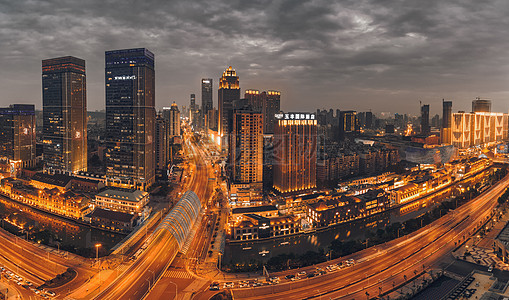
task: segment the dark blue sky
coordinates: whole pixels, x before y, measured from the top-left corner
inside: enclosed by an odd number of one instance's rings
[[[419,113],[419,101],[431,104],[431,114],[440,112],[442,97],[453,101],[453,110],[470,110],[470,101],[476,97],[493,99],[493,110],[507,112],[509,108],[509,1],[434,1],[359,0],[345,1],[251,1],[132,1],[126,0],[48,1],[0,1],[0,105],[5,106],[11,103],[34,103],[41,108],[41,59],[69,55],[85,59],[87,64],[88,106],[90,110],[104,108],[104,50],[145,47],[156,55],[156,102],[159,109],[173,102],[189,105],[189,93],[196,93],[201,104],[200,78],[213,77],[216,90],[219,76],[228,65],[232,65],[239,75],[242,90],[250,88],[263,90],[274,89],[282,91],[282,110],[303,111],[324,108],[352,109],[361,111],[371,109],[376,112]],[[217,92],[213,102],[217,106]]]

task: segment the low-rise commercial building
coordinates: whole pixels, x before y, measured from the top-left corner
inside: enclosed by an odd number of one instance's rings
[[[85,215],[89,214],[92,210],[91,202],[88,197],[69,191],[62,191],[57,188],[48,189],[48,188],[41,189],[20,180],[16,180],[12,178],[5,178],[0,181],[0,191],[9,198],[42,210],[62,216],[75,219],[83,219]]]
[[[121,212],[140,215],[149,201],[149,193],[143,191],[137,190],[106,189],[95,196],[95,204],[97,207]]]
[[[135,224],[136,216],[132,214],[98,208],[97,207],[90,216],[90,218],[92,225],[111,231],[120,232],[130,232],[133,228]]]
[[[300,230],[300,218],[293,216],[280,216],[267,218],[257,214],[244,214],[241,219],[232,223],[229,229],[230,236],[232,240],[241,241],[277,237],[298,233]]]

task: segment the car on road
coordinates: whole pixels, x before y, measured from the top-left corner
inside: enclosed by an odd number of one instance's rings
[[[219,283],[215,282],[214,282],[210,284],[209,290],[213,291],[215,290],[219,290]]]
[[[300,271],[302,272],[297,273],[297,276],[305,276],[306,274],[306,272],[304,271]]]
[[[493,270],[493,266],[491,266],[488,268],[488,272],[492,272]]]
[[[223,284],[223,288],[233,288],[234,286],[234,282],[226,282]]]
[[[273,278],[269,278],[269,282],[273,284],[276,284],[280,282],[280,278],[278,277],[271,277]]]
[[[241,288],[245,288],[249,287],[249,284],[247,283],[240,283],[239,286]]]
[[[46,291],[46,294],[52,297],[55,297],[56,295],[56,293],[52,291]]]
[[[286,274],[285,279],[290,280],[294,279],[295,277],[295,275],[291,274],[288,275],[287,276]]]
[[[316,273],[314,272],[312,272],[308,274],[307,277],[307,278],[311,278],[316,276]]]

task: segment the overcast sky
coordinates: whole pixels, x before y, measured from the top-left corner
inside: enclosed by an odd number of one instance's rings
[[[419,100],[430,104],[432,114],[441,112],[441,98],[453,100],[453,110],[470,110],[474,97],[493,99],[493,111],[509,111],[509,1],[433,1],[360,0],[342,1],[321,0],[315,1],[216,1],[170,1],[90,0],[82,1],[0,0],[0,105],[5,106],[11,103],[33,103],[41,109],[41,59],[70,55],[86,60],[89,110],[104,109],[104,50],[145,47],[154,52],[156,59],[156,104],[158,108],[169,105],[173,100],[182,105],[189,105],[189,93],[197,93],[197,102],[201,104],[200,78],[214,78],[214,104],[217,108],[217,82],[223,70],[230,64],[240,77],[241,89],[278,90],[282,92],[281,109],[288,111],[310,111],[319,108],[349,109],[365,111],[419,114]]]

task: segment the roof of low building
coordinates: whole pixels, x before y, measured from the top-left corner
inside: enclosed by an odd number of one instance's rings
[[[266,205],[262,206],[244,207],[239,208],[235,208],[232,210],[232,214],[244,214],[260,212],[271,211],[277,211],[278,209],[273,205]]]
[[[144,198],[148,196],[148,193],[143,191],[137,190],[131,190],[111,189],[107,189],[97,194],[96,197],[106,197],[121,200],[134,202],[138,202],[142,200]]]
[[[34,174],[31,179],[35,181],[36,181],[61,187],[66,187],[68,184],[72,179],[72,177],[67,175],[61,174],[52,174],[37,172],[39,173]]]
[[[107,219],[116,221],[125,222],[123,223],[131,222],[136,216],[131,214],[115,211],[108,210],[100,208],[96,208],[91,215],[91,217],[94,217],[103,219]]]

